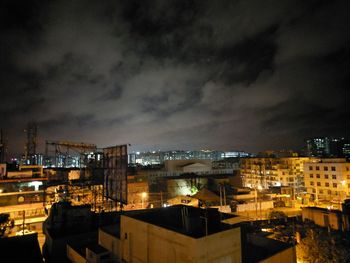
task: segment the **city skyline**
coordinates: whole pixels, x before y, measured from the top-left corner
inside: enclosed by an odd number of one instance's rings
[[[206,149],[219,150],[241,150],[254,153],[265,150],[293,149],[297,150],[304,146],[306,138],[320,136],[335,136],[350,137],[347,100],[349,96],[350,56],[349,48],[350,36],[347,26],[350,22],[349,5],[346,1],[280,2],[266,1],[177,1],[103,1],[46,2],[6,1],[1,4],[0,13],[1,101],[0,105],[1,127],[7,135],[9,154],[23,153],[26,123],[33,121],[38,124],[38,143],[42,152],[45,140],[64,140],[94,143],[101,147],[130,143],[134,150]]]

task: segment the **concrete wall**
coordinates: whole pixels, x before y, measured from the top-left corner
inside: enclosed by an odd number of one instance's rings
[[[302,216],[303,220],[308,220],[312,221],[317,225],[324,227],[328,227],[327,220],[328,217],[329,226],[333,229],[336,230],[340,230],[342,229],[341,222],[341,218],[339,218],[337,213],[330,211],[326,209],[322,210],[321,209],[303,208],[302,212]]]
[[[211,160],[203,160],[195,159],[191,160],[164,160],[165,170],[170,172],[173,171],[183,171],[183,170],[182,166],[190,164],[197,163],[205,165],[211,168]]]
[[[295,263],[296,261],[295,247],[290,247],[292,248],[289,248],[268,258],[264,260],[260,261],[260,263],[282,263],[280,262],[287,263]]]
[[[197,240],[197,256],[195,262],[212,263],[238,263],[242,262],[241,249],[241,237],[240,228],[235,228],[228,230],[201,238]]]
[[[261,202],[257,202],[257,205],[255,202],[244,204],[238,204],[237,207],[237,212],[251,211],[255,211],[257,208],[260,212],[260,210],[264,210],[269,209],[274,207],[273,202],[274,201],[263,201]]]
[[[86,259],[77,252],[72,248],[68,245],[67,246],[67,256],[69,260],[73,263],[86,263]]]
[[[115,262],[119,262],[121,259],[122,251],[122,247],[120,239],[100,229],[99,228],[99,232],[98,241],[99,245],[105,248],[111,253],[111,257],[114,263]],[[115,226],[111,226],[109,227],[113,227]]]
[[[182,262],[187,263],[202,262],[206,263],[213,262],[241,262],[241,257],[240,228],[232,229],[205,237],[196,239],[188,236],[153,225],[129,217],[121,216],[121,229],[123,230],[121,234],[122,248],[122,259],[128,262],[138,263],[149,262],[149,263],[166,262],[170,263],[175,262]]]
[[[190,195],[192,194],[191,189],[191,185],[197,186],[198,185],[205,187],[208,185],[208,179],[206,178],[185,179],[179,179],[181,178],[177,179],[170,179],[166,180],[168,197],[169,198],[175,197],[179,195]]]

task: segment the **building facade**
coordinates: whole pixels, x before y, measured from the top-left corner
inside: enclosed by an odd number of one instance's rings
[[[307,154],[308,156],[313,157],[350,157],[350,140],[342,137],[316,137],[314,138],[310,138],[306,140]]]
[[[274,158],[245,158],[241,159],[240,168],[240,173],[242,178],[243,186],[252,188],[261,189],[267,189],[274,186],[287,186],[292,187],[297,190],[296,193],[304,187],[304,168],[303,164],[311,160],[310,158],[306,157],[296,157]]]
[[[331,201],[342,201],[350,196],[350,163],[343,158],[330,158],[328,159],[323,159],[315,160],[312,162],[304,162],[304,169],[305,173],[304,176],[305,186],[312,199],[316,201],[324,200]]]

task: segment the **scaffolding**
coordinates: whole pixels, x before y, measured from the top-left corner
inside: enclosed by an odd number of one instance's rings
[[[45,149],[45,161],[47,166],[62,167],[86,167],[89,161],[88,157],[89,153],[94,155],[97,151],[97,147],[95,144],[91,144],[80,142],[63,141],[51,140],[46,140]],[[78,155],[78,159],[76,163],[71,161],[74,160],[74,155]],[[53,148],[53,156],[50,157],[51,152]],[[53,157],[53,162],[50,161],[52,157]]]

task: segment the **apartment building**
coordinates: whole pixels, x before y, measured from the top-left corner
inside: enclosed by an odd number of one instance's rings
[[[334,201],[342,201],[345,199],[350,197],[350,163],[344,158],[331,158],[327,159],[319,159],[318,161],[308,162],[304,162],[304,176],[305,186],[312,199],[317,201],[321,200]]]
[[[304,187],[304,163],[309,162],[313,158],[305,157],[285,157],[281,158],[271,157],[266,157],[264,158],[245,158],[241,159],[240,170],[241,175],[243,183],[243,186],[248,187],[262,189],[267,189],[273,186],[288,186],[298,190]]]

